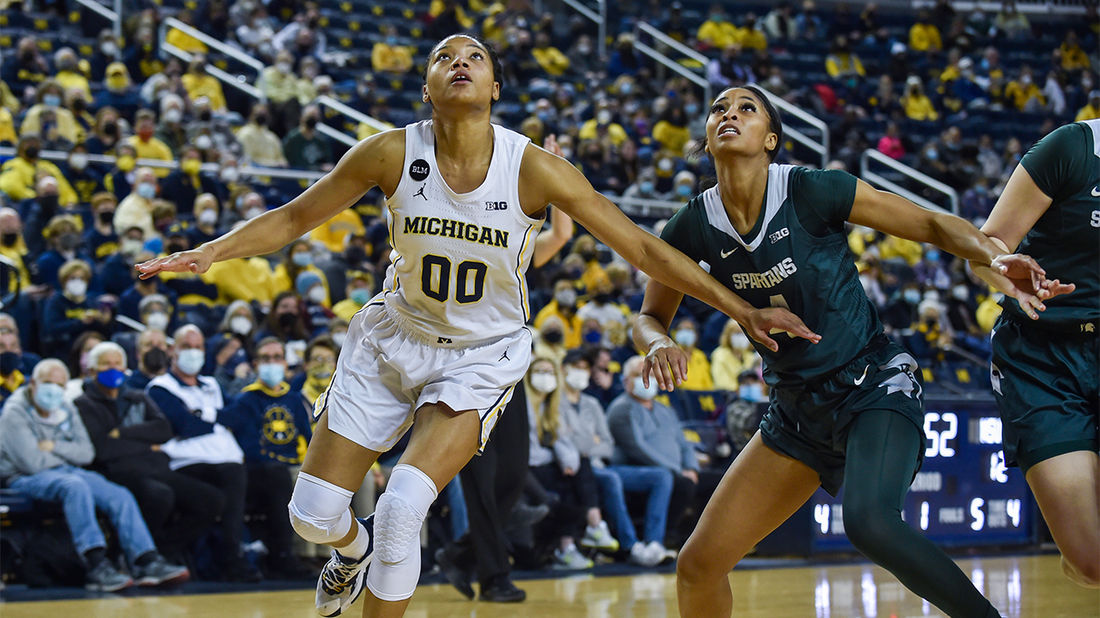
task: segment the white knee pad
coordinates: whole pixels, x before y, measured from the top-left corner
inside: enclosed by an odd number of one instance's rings
[[[336,542],[350,532],[353,520],[349,507],[353,493],[317,477],[300,472],[288,507],[290,521],[295,531],[304,539],[312,543],[325,544]]]
[[[387,601],[399,601],[411,597],[418,581],[420,572],[420,555],[419,540],[420,530],[429,508],[438,495],[434,482],[425,473],[414,467],[406,464],[398,464],[394,468],[385,493],[379,498],[375,512],[374,529],[374,560],[367,576],[367,586],[377,598]]]

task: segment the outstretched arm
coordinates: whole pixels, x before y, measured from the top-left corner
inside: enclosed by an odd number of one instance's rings
[[[203,273],[215,262],[272,253],[354,204],[367,190],[377,185],[390,194],[397,188],[404,156],[404,131],[388,131],[371,137],[354,146],[341,160],[333,170],[292,201],[251,220],[241,227],[197,248],[148,261],[137,266],[143,280],[163,271]]]
[[[540,207],[552,203],[574,219],[630,263],[665,285],[691,295],[723,312],[743,324],[749,324],[753,307],[722,285],[686,256],[655,236],[640,229],[605,197],[596,192],[584,176],[566,161],[530,145],[524,156],[520,182],[521,204]],[[813,339],[818,338],[795,315],[787,313],[788,322],[781,327],[795,335]]]
[[[867,226],[898,237],[933,245],[1002,275],[990,283],[1004,293],[1017,299],[1024,310],[1034,319],[1038,317],[1036,311],[1045,309],[1035,290],[1049,290],[1049,283],[1045,283],[1045,271],[1029,256],[1010,253],[1007,248],[996,243],[970,223],[954,215],[924,209],[895,194],[878,190],[859,180],[855,198],[848,220],[854,224]]]

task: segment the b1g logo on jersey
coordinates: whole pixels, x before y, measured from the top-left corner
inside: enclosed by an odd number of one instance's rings
[[[507,210],[508,206],[506,201],[486,201],[486,211],[503,211]]]
[[[769,235],[770,244],[774,244],[783,238],[789,236],[789,230],[786,226],[778,231]]]
[[[424,159],[417,159],[410,165],[409,174],[412,179],[416,181],[422,181],[426,179],[430,172],[430,166]]]

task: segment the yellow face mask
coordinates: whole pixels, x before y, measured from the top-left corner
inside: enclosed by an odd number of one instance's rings
[[[189,159],[181,163],[181,170],[186,174],[192,176],[199,174],[201,167],[201,161],[194,159]]]
[[[128,86],[128,81],[126,77],[121,75],[117,76],[108,77],[105,82],[107,88],[112,91],[120,91],[126,89]]]
[[[129,155],[125,155],[118,157],[116,164],[121,171],[126,172],[133,170],[136,164],[135,158]]]

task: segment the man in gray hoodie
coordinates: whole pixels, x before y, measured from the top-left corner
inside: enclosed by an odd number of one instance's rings
[[[153,585],[186,578],[189,574],[186,568],[170,564],[158,553],[132,494],[126,489],[108,481],[99,474],[82,468],[94,459],[94,448],[80,416],[71,403],[64,399],[64,387],[69,379],[69,372],[63,363],[55,359],[46,359],[35,365],[30,382],[14,391],[4,403],[0,418],[0,474],[7,486],[38,500],[61,502],[75,546],[88,567],[86,587],[91,590],[113,592],[134,584]],[[108,514],[130,563],[133,577],[119,572],[106,557],[106,540],[96,521],[96,507]]]

